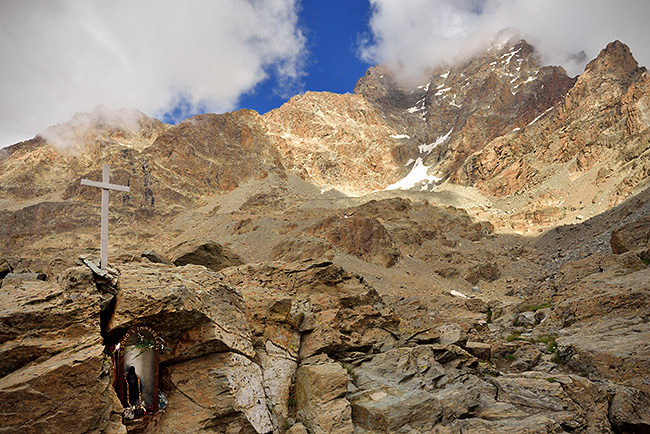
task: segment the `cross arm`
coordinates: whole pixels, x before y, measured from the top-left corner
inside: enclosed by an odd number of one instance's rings
[[[81,179],[81,185],[96,187],[104,189],[114,190],[126,192],[130,192],[130,188],[128,186],[124,186],[103,182],[94,181],[85,179]]]

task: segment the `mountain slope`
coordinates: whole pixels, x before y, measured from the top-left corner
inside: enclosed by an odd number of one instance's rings
[[[98,109],[0,152],[0,392],[6,398],[0,408],[12,432],[41,432],[43,425],[56,432],[282,432],[593,433],[647,432],[650,428],[649,343],[650,187],[648,183],[649,76],[622,43],[612,43],[574,80],[560,68],[541,66],[533,48],[524,41],[510,41],[460,65],[430,72],[425,84],[405,86],[384,65],[371,68],[350,96],[309,92],[262,116],[250,110],[196,116],[171,127],[135,111]],[[113,367],[106,356],[131,326],[151,326],[165,341],[158,367],[168,402],[165,412],[130,421],[120,417],[123,410],[111,385]],[[130,193],[110,193],[109,280],[88,268],[99,247],[99,190],[80,186],[80,178],[100,179],[102,162],[111,165],[111,181],[132,187]],[[198,263],[172,265],[180,253]],[[71,407],[93,409],[71,420]],[[189,246],[202,246],[187,256]]]

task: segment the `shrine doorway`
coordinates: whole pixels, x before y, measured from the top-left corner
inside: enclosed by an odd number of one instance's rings
[[[129,393],[129,388],[126,381],[129,370],[132,366],[140,381],[138,398],[149,414],[158,412],[159,402],[159,352],[162,346],[162,340],[154,330],[144,325],[130,328],[120,341],[116,369],[116,379],[118,396],[124,407],[131,406],[134,400],[133,392]]]

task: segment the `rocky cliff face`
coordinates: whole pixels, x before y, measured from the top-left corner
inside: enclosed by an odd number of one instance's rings
[[[558,102],[574,84],[575,80],[568,77],[562,68],[541,66],[532,46],[523,41],[492,46],[484,55],[445,70],[436,70],[430,76],[428,82],[414,89],[406,89],[396,86],[390,71],[380,67],[372,68],[357,84],[355,92],[363,95],[400,121],[404,130],[415,133],[409,138],[420,145],[420,152],[429,166],[435,164],[437,173],[445,177],[458,168],[471,153],[481,149],[493,139],[524,126]],[[418,125],[412,129],[411,123]]]
[[[381,189],[403,174],[401,167],[407,160],[409,153],[396,137],[396,128],[382,117],[382,113],[362,97],[355,95],[342,95],[309,92],[304,95],[296,96],[281,107],[268,113],[263,117],[270,136],[284,158],[289,169],[306,180],[325,187],[335,188],[350,195],[360,195]]]
[[[608,45],[594,61],[590,62],[574,86],[560,102],[535,122],[493,140],[483,149],[468,157],[461,168],[452,175],[453,180],[482,188],[496,196],[504,196],[533,191],[546,198],[547,205],[566,212],[567,205],[577,207],[592,203],[616,204],[623,198],[647,185],[649,138],[647,106],[649,76],[645,68],[639,68],[626,46],[617,41]]]
[[[610,43],[577,79],[557,67],[541,66],[533,48],[524,41],[511,41],[462,64],[430,72],[424,84],[405,86],[384,66],[373,67],[357,84],[354,95],[307,93],[262,116],[250,110],[197,116],[170,127],[130,109],[87,113],[0,152],[0,432],[141,433],[396,433],[638,433],[650,431],[648,268],[650,197],[648,170],[650,112],[648,75],[621,42]],[[128,420],[116,392],[115,344],[137,326],[154,330],[164,343],[159,355],[160,386],[168,405],[155,414]],[[80,185],[80,178],[100,179],[101,162],[111,165],[111,181],[132,187],[129,194],[111,192],[109,271],[98,271],[99,191]],[[409,174],[414,189],[382,190]]]

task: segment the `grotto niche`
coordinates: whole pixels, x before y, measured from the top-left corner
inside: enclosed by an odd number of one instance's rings
[[[119,348],[117,352],[115,385],[118,396],[124,407],[142,406],[148,415],[157,412],[159,408],[159,352],[163,345],[163,341],[153,329],[145,326],[137,326],[128,330],[119,342]]]

